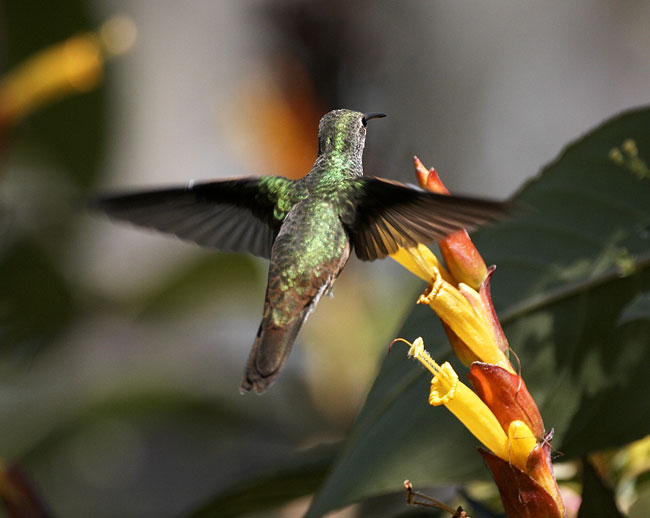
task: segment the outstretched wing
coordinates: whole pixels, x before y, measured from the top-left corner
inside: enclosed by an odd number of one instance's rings
[[[135,192],[98,198],[90,203],[90,207],[103,211],[113,218],[175,235],[182,239],[192,241],[202,246],[238,252],[247,252],[269,259],[273,241],[286,214],[293,204],[292,180],[275,176],[256,177],[198,183],[192,183],[185,187]]]
[[[356,208],[354,216],[350,221],[344,221],[349,232],[351,241],[358,257],[363,260],[372,260],[384,257],[395,252],[401,247],[408,247],[441,239],[456,231],[463,229],[471,230],[491,222],[505,218],[512,210],[508,202],[498,202],[475,198],[443,195],[415,189],[399,183],[375,178],[362,178],[354,181],[360,183],[353,196]]]

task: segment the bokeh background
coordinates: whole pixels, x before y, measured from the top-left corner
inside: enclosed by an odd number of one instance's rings
[[[302,449],[341,442],[359,409],[392,339],[422,286],[391,260],[367,264],[352,259],[336,285],[333,299],[324,299],[300,334],[286,370],[267,394],[239,396],[240,377],[261,316],[267,265],[262,259],[217,253],[90,215],[82,208],[88,196],[118,188],[182,184],[190,180],[258,174],[304,175],[315,159],[317,121],[327,110],[343,107],[389,114],[369,127],[365,159],[366,174],[413,182],[412,155],[437,169],[452,192],[503,198],[509,196],[573,139],[611,115],[648,101],[650,78],[650,1],[582,0],[564,3],[522,2],[322,1],[68,1],[56,3],[0,0],[0,69],[4,77],[31,56],[86,31],[99,31],[119,48],[98,59],[102,75],[13,121],[0,120],[0,459],[20,462],[38,486],[44,499],[59,516],[179,516],[258,474],[271,472]],[[278,511],[278,516],[299,516],[309,501],[308,496]],[[342,510],[341,516],[358,516],[361,509]]]

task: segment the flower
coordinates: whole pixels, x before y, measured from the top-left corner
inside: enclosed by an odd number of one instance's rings
[[[496,416],[477,394],[466,385],[459,381],[458,376],[448,361],[439,366],[424,348],[423,340],[420,336],[410,345],[409,356],[415,358],[427,368],[433,375],[428,403],[434,406],[443,405],[457,417],[470,432],[498,457],[510,462],[521,469],[525,469],[529,453],[536,444],[535,439],[525,423],[520,422],[511,430],[512,438],[505,432]],[[527,434],[532,438],[532,444],[519,440]],[[527,446],[531,447],[526,451]]]
[[[474,363],[470,372],[470,380],[479,389],[475,392],[458,380],[458,376],[449,363],[437,364],[425,349],[423,341],[420,336],[412,344],[399,338],[410,345],[408,354],[424,365],[433,375],[428,403],[434,406],[443,405],[457,417],[461,422],[490,452],[481,452],[491,470],[498,485],[508,516],[553,517],[564,517],[564,506],[553,472],[550,457],[550,444],[545,440],[539,443],[535,431],[543,430],[541,417],[521,378],[495,365]],[[528,488],[522,493],[524,487]]]
[[[489,451],[480,450],[498,486],[507,516],[557,518],[565,516],[566,512],[552,469],[549,440],[552,434],[545,435],[542,417],[521,376],[515,372],[506,355],[509,351],[508,343],[491,300],[490,283],[495,266],[488,268],[466,232],[461,230],[438,242],[447,268],[446,269],[428,248],[422,245],[393,253],[392,258],[429,283],[417,302],[429,304],[441,320],[456,356],[470,368],[468,378],[473,389],[459,381],[458,376],[448,362],[438,365],[425,350],[422,338],[418,338],[410,346],[409,355],[419,360],[433,375],[429,397],[430,405],[445,405]],[[441,194],[449,194],[434,169],[427,170],[416,156],[415,161],[416,175],[421,186]]]
[[[439,274],[444,279],[448,282],[454,282],[451,276],[430,249],[423,244],[419,244],[415,247],[406,249],[400,247],[397,252],[391,254],[391,257],[415,275],[428,282],[432,282],[435,276]]]
[[[498,365],[509,371],[515,373],[500,344],[499,336],[495,333],[492,325],[491,314],[485,306],[481,295],[469,286],[461,283],[456,286],[452,284],[453,279],[440,265],[435,256],[427,247],[421,245],[415,248],[403,249],[391,256],[411,271],[418,271],[420,276],[428,280],[429,284],[424,293],[418,298],[418,303],[430,305],[446,326],[453,334],[452,344],[458,357],[467,365],[475,361],[481,361]]]
[[[510,349],[493,306],[490,293],[490,281],[495,267],[488,268],[466,231],[461,230],[438,242],[448,269],[444,267],[430,249],[423,245],[396,251],[391,257],[413,273],[430,284],[417,303],[428,303],[442,320],[454,352],[465,365],[478,361],[499,365],[510,372],[515,373],[506,355]],[[414,157],[416,176],[421,186],[439,194],[449,194],[434,168],[427,170],[418,158]]]

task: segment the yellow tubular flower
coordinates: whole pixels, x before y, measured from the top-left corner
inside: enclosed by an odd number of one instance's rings
[[[418,338],[414,341],[409,350],[409,356],[413,356],[433,374],[429,403],[434,406],[445,405],[481,443],[496,455],[504,460],[509,461],[510,456],[509,439],[503,430],[498,420],[481,399],[468,387],[458,380],[458,376],[447,361],[441,366],[436,363],[425,350],[422,338]]]
[[[515,371],[505,365],[511,365],[504,353],[508,350],[507,341],[498,321],[499,320],[494,318],[491,312],[491,300],[485,298],[477,291],[468,285],[459,282],[458,289],[461,293],[468,301],[478,316],[484,323],[485,332],[490,334],[491,338],[502,353],[498,356],[503,356],[505,364],[500,366],[512,372]]]
[[[466,346],[467,351],[459,355],[464,364],[469,365],[475,360],[498,365],[512,373],[515,373],[509,361],[500,347],[492,327],[492,323],[479,294],[472,288],[461,283],[455,288],[453,278],[429,248],[421,244],[416,247],[406,249],[402,248],[390,256],[415,275],[430,283],[425,293],[419,298],[418,303],[429,304],[442,320]]]
[[[448,282],[453,282],[451,276],[428,247],[420,243],[416,247],[410,248],[401,248],[390,256],[392,258],[412,273],[427,282],[431,283],[436,276],[441,276]]]
[[[418,303],[427,303],[467,346],[475,356],[473,360],[497,365],[513,373],[514,371],[508,360],[499,347],[489,322],[484,317],[483,312],[477,313],[468,300],[459,290],[444,280],[439,273],[425,293],[419,298]],[[466,290],[472,290],[468,286]]]

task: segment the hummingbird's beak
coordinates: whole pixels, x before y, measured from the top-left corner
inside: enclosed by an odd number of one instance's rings
[[[362,123],[365,127],[367,123],[370,119],[376,118],[382,118],[386,116],[385,114],[377,112],[370,112],[372,113],[367,113],[363,115],[362,119]]]

